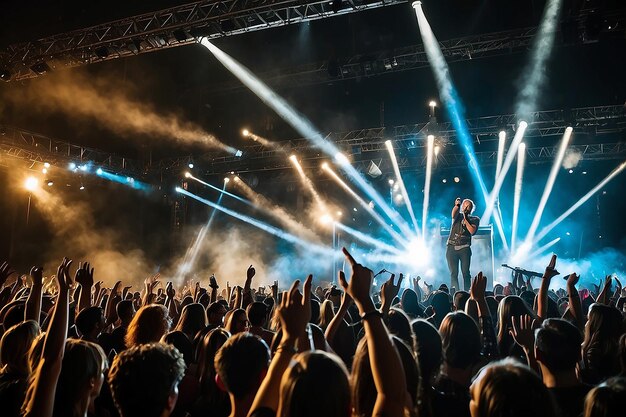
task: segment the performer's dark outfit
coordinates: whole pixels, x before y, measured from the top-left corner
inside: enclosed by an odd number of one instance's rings
[[[460,291],[458,280],[459,263],[460,261],[465,291],[469,291],[471,283],[470,266],[471,257],[472,253],[471,248],[471,239],[472,235],[463,224],[463,213],[459,210],[452,222],[450,233],[447,243],[446,258],[450,272],[451,278],[451,285]],[[478,230],[480,218],[476,216],[467,215],[468,222]]]

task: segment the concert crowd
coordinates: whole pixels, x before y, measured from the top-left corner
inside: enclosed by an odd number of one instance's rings
[[[436,289],[418,277],[407,279],[401,274],[387,276],[380,286],[374,285],[373,272],[343,249],[352,274],[337,273],[336,285],[314,286],[312,275],[292,276],[265,288],[254,283],[260,281],[253,266],[241,272],[246,285],[230,287],[225,277],[208,277],[179,287],[157,275],[146,278],[142,289],[120,280],[110,289],[97,279],[99,266],[63,259],[55,272],[33,267],[29,274],[19,275],[5,262],[0,268],[0,415],[6,417],[186,417],[263,417],[356,416],[587,417],[623,415],[626,398],[626,350],[625,315],[626,293],[617,277],[611,275],[589,289],[581,287],[578,274],[559,274],[554,255],[540,278],[530,279],[516,272],[509,283],[487,290],[488,277],[478,272],[463,291],[443,284]]]

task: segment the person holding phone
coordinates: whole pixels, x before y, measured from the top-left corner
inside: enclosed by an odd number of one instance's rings
[[[469,291],[471,283],[470,265],[472,252],[471,249],[471,238],[477,232],[480,221],[479,217],[471,215],[475,208],[474,202],[469,199],[462,200],[459,196],[455,201],[452,211],[452,224],[449,237],[447,241],[446,258],[451,278],[451,286],[458,290],[460,289],[458,280],[459,264],[460,263],[464,286],[464,290]]]

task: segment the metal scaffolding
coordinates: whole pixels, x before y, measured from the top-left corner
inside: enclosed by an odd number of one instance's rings
[[[326,140],[330,141],[358,164],[361,158],[366,164],[380,152],[386,152],[385,141],[391,139],[395,149],[400,151],[425,147],[427,134],[435,134],[438,145],[448,148],[445,157],[440,155],[440,165],[449,165],[454,166],[467,163],[464,154],[456,151],[456,132],[450,122],[437,123],[434,119],[428,122],[392,127],[378,127],[341,132],[332,132],[325,135]],[[626,132],[626,112],[623,105],[607,105],[563,110],[538,111],[531,114],[525,136],[527,138],[544,138],[562,135],[567,126],[572,126],[575,133],[599,136]],[[255,143],[243,148],[242,157],[226,156],[214,152],[194,157],[195,162],[206,169],[205,174],[223,173],[234,170],[239,172],[287,169],[291,167],[285,156],[289,153],[295,153],[303,161],[316,160],[328,158],[312,146],[311,142],[305,139],[276,142],[276,146],[268,147]],[[500,130],[514,131],[519,120],[515,114],[508,114],[468,119],[466,121],[470,133],[477,143],[497,141]],[[581,148],[584,155],[607,156],[623,156],[623,146],[614,147],[606,143],[606,148],[601,145],[585,145]],[[161,170],[179,170],[188,164],[189,156],[160,160],[157,164]],[[544,160],[552,151],[552,146],[544,146],[534,149],[528,149],[528,162]],[[492,157],[493,151],[479,153],[478,162],[488,162]],[[416,167],[423,167],[422,160]],[[410,164],[406,162],[402,167],[406,167]],[[404,160],[400,155],[399,162]]]
[[[140,176],[143,172],[136,160],[126,158],[115,154],[92,148],[73,144],[63,140],[55,139],[39,134],[25,130],[8,126],[0,125],[0,156],[4,159],[18,159],[37,164],[49,163],[54,166],[61,166],[65,167],[70,163],[80,164],[91,163],[99,167],[106,168],[121,174]]]
[[[408,2],[404,0],[367,0],[321,1],[237,0],[215,1],[204,0],[118,20],[33,41],[10,45],[0,56],[0,78],[6,81],[36,77],[54,69],[73,67],[195,43],[202,37],[216,38],[341,15]]]

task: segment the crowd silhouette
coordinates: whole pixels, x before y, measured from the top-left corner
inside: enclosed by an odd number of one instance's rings
[[[0,415],[7,417],[175,417],[356,416],[587,417],[622,415],[626,398],[626,291],[616,276],[607,276],[600,285],[583,289],[575,272],[558,279],[555,254],[536,283],[516,273],[508,284],[487,289],[487,277],[479,271],[464,292],[442,284],[437,290],[416,277],[405,282],[403,274],[392,275],[378,287],[373,284],[373,273],[343,249],[352,276],[338,272],[337,285],[314,288],[312,275],[281,288],[277,280],[269,288],[255,285],[256,270],[248,267],[244,286],[220,285],[215,277],[179,288],[156,275],[147,278],[141,291],[119,280],[111,289],[94,279],[94,267],[83,262],[72,275],[72,261],[64,257],[55,274],[45,278],[42,267],[33,267],[27,275],[17,275],[5,261],[0,267]]]

